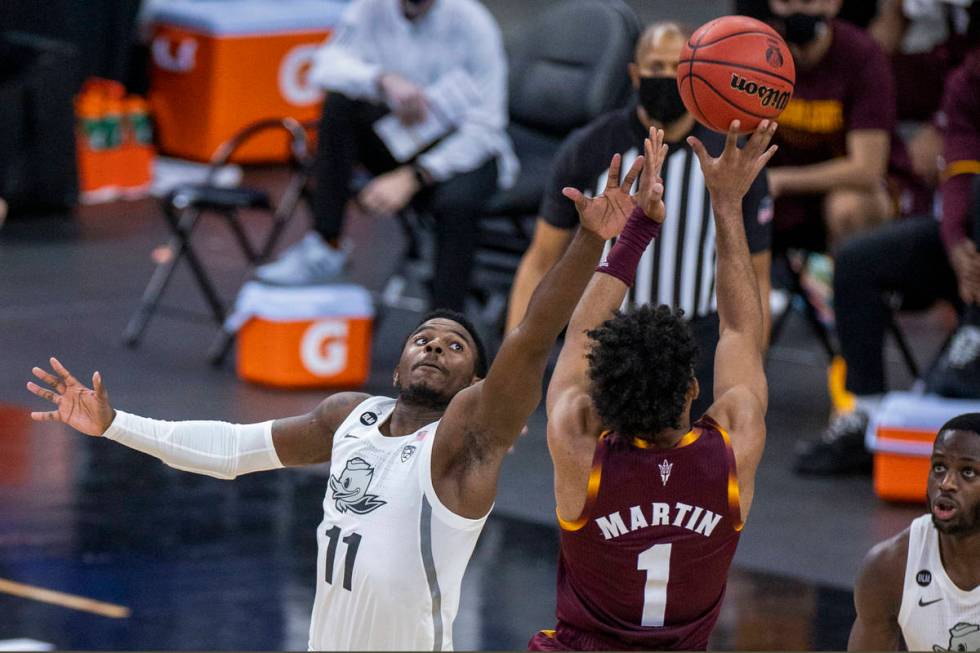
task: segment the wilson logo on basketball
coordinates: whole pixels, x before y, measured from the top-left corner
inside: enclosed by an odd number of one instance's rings
[[[740,92],[752,96],[758,96],[761,101],[761,105],[765,107],[774,107],[780,110],[784,109],[788,103],[792,93],[788,91],[781,91],[777,88],[772,88],[749,81],[735,73],[732,73],[731,80],[731,87]]]
[[[784,60],[778,44],[770,41],[765,54],[766,63],[775,68],[780,68],[784,65]]]

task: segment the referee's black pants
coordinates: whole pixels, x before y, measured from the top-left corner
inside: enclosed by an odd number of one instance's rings
[[[352,198],[351,182],[355,164],[361,164],[376,176],[403,165],[396,161],[373,129],[373,123],[389,112],[388,107],[330,92],[324,103],[319,132],[319,141],[315,174],[317,187],[314,199],[314,227],[326,240],[336,240],[342,233],[346,203]],[[475,170],[461,174],[422,190],[412,200],[413,206],[432,215],[435,221],[436,246],[432,301],[433,307],[463,310],[478,242],[479,220],[484,203],[497,187],[497,162],[492,159]]]
[[[691,319],[689,324],[698,348],[698,358],[695,365],[695,374],[700,387],[700,393],[697,399],[692,403],[691,413],[691,419],[695,420],[703,416],[714,400],[714,355],[719,339],[719,317],[717,313],[711,313],[707,315]]]
[[[902,309],[923,310],[941,298],[961,307],[956,279],[940,236],[939,224],[933,217],[914,217],[891,222],[870,233],[856,238],[843,245],[836,257],[834,280],[834,302],[837,330],[843,356],[847,364],[846,388],[857,395],[881,394],[887,390],[883,358],[883,341],[891,309],[886,302],[885,293],[898,292],[902,297]]]

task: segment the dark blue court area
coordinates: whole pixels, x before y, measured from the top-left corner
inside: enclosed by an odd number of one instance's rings
[[[32,367],[56,353],[81,379],[100,369],[114,406],[156,418],[195,418],[250,422],[306,412],[324,396],[318,391],[289,392],[248,385],[237,378],[231,361],[216,370],[206,360],[216,329],[210,322],[156,316],[138,349],[125,347],[121,335],[153,266],[149,253],[166,239],[166,229],[152,200],[81,209],[74,218],[51,216],[11,221],[0,233],[0,343],[4,369],[0,385],[0,640],[32,640],[63,649],[305,649],[316,555],[314,529],[321,519],[327,467],[262,473],[229,482],[178,472],[148,457],[56,425],[30,422],[27,413],[46,408],[23,388]],[[853,617],[850,589],[860,560],[871,544],[904,528],[922,508],[886,504],[874,497],[869,477],[805,480],[789,471],[796,439],[817,436],[828,414],[824,354],[796,316],[768,356],[771,394],[767,451],[759,471],[755,503],[740,544],[714,644],[719,649],[842,649]],[[552,626],[558,529],[554,519],[551,470],[540,408],[504,466],[497,503],[466,575],[454,639],[458,649],[521,649],[535,630]],[[390,220],[357,218],[353,275],[369,285],[384,277],[384,255],[399,244],[399,232]],[[375,335],[369,392],[386,393],[401,341],[418,316],[408,311],[391,311]],[[220,223],[204,223],[197,237],[204,258],[220,289],[232,297],[243,268]],[[116,618],[24,597],[5,583],[60,592],[125,608],[129,616]],[[184,268],[167,295],[171,302],[202,313],[206,306]],[[917,349],[929,356],[939,344],[929,316],[904,323]],[[248,229],[256,235],[268,224],[263,216],[244,216]],[[888,352],[894,378],[903,378],[897,352]],[[276,184],[278,173],[265,171],[259,180]],[[297,219],[287,240],[301,233],[303,219]]]
[[[114,408],[153,418],[219,420],[245,424],[308,413],[329,391],[275,389],[245,382],[236,375],[234,351],[218,366],[208,361],[220,332],[184,259],[163,296],[168,308],[153,315],[137,347],[126,346],[123,334],[171,235],[158,200],[144,199],[82,206],[66,213],[13,213],[0,230],[0,650],[307,650],[316,568],[316,534],[329,475],[329,465],[258,473],[227,481],[181,472],[106,439],[88,437],[54,422],[33,422],[28,414],[50,406],[24,389],[33,368],[56,356],[86,385],[99,370]],[[798,441],[820,438],[831,413],[825,350],[796,306],[792,311],[768,353],[768,440],[756,480],[754,503],[738,546],[712,647],[721,650],[843,650],[854,618],[852,588],[861,562],[870,546],[905,529],[925,505],[888,503],[875,496],[870,475],[803,477],[792,472]],[[536,631],[554,627],[558,531],[543,406],[539,406],[504,464],[495,505],[464,577],[462,599],[453,630],[457,650],[523,650]],[[348,279],[375,292],[384,287],[406,248],[405,233],[393,217],[374,217],[355,209],[347,219],[343,239],[352,243]],[[206,216],[194,231],[193,246],[222,303],[229,307],[250,270],[226,223]],[[422,312],[408,305],[388,309],[374,328],[367,393],[392,395],[392,372],[407,334],[416,326]],[[896,319],[921,367],[933,360],[953,327],[949,311],[902,312]],[[630,0],[641,25],[666,17],[697,25],[731,11],[730,0]],[[506,36],[528,19],[544,0],[485,0]],[[264,188],[277,200],[291,178],[284,166],[246,167],[244,183]],[[913,380],[891,336],[886,339],[885,363],[890,389],[908,389]],[[239,214],[245,233],[257,243],[269,232],[269,213],[248,207]],[[276,253],[303,238],[312,220],[304,205],[285,227]]]

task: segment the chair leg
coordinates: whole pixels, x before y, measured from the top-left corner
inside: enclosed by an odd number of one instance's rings
[[[190,235],[201,215],[200,210],[187,210],[178,220],[169,208],[163,212],[173,233],[169,246],[172,253],[170,260],[158,265],[145,290],[137,311],[128,324],[123,335],[124,342],[132,348],[138,344],[149,321],[159,307],[160,300],[175,271],[177,265],[181,258],[186,259],[216,322],[220,325],[225,321],[225,309],[216,291],[189,240]]]
[[[893,313],[890,317],[888,327],[892,334],[898,347],[907,368],[914,379],[919,378],[920,370],[905,337],[898,324],[895,316]]]
[[[297,173],[290,181],[283,193],[273,219],[273,224],[254,263],[261,263],[268,259],[272,253],[286,227],[291,220],[300,203],[304,202],[311,207],[313,202],[311,192],[307,186],[308,173]]]
[[[794,309],[795,300],[801,301],[803,308],[803,315],[810,329],[817,338],[827,355],[829,360],[833,360],[836,352],[827,329],[820,320],[815,307],[810,301],[802,284],[802,274],[792,262],[788,254],[784,256],[791,281],[788,291],[789,295],[789,302],[786,309],[773,323],[770,330],[770,346],[775,343],[782,332],[790,314]]]
[[[811,330],[820,342],[828,357],[828,360],[832,360],[837,353],[830,339],[830,336],[826,328],[819,318],[815,308],[804,293],[801,295],[804,305],[804,313]]]
[[[790,315],[794,309],[792,303],[793,295],[791,294],[783,311],[776,320],[772,322],[770,329],[770,337],[769,342],[771,346],[776,343],[780,336]]]
[[[297,173],[291,180],[284,191],[273,217],[273,224],[260,249],[256,251],[251,245],[239,223],[233,220],[228,220],[232,227],[249,260],[250,265],[255,266],[267,260],[271,255],[281,236],[301,202],[306,201],[311,207],[312,199],[307,184],[307,173]],[[212,366],[218,367],[223,364],[233,345],[237,334],[228,330],[222,323],[222,327],[209,348],[208,359]]]
[[[184,248],[184,253],[192,272],[216,322],[220,325],[224,323],[226,316],[225,308],[196,253],[190,243],[185,241]]]
[[[188,237],[200,217],[200,211],[187,211],[178,222],[169,211],[165,211],[165,215],[174,234],[168,244],[171,255],[168,261],[158,264],[144,292],[137,310],[128,323],[123,335],[124,343],[131,347],[137,346],[149,321],[158,308],[160,300],[173,275],[180,258],[184,256]]]
[[[238,219],[238,212],[231,208],[230,210],[221,212],[221,214],[246,258],[250,264],[254,264],[258,258],[258,254],[249,239]]]

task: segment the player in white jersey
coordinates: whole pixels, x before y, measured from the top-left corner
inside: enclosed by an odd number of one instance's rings
[[[933,447],[927,495],[930,514],[916,518],[908,529],[874,547],[867,556],[855,588],[856,619],[850,635],[848,650],[896,650],[902,636],[907,651],[980,651],[980,413],[970,413],[953,418],[940,429]]]
[[[639,157],[619,185],[621,156],[614,156],[604,193],[590,200],[570,188],[566,194],[583,210],[581,230],[535,292],[524,321],[507,335],[489,371],[478,336],[464,316],[443,310],[427,316],[407,339],[393,377],[397,400],[353,392],[334,393],[309,414],[247,426],[218,422],[163,422],[112,410],[98,371],[92,376],[93,390],[81,384],[53,357],[54,375],[37,367],[32,372],[51,389],[28,383],[29,391],[56,404],[55,411],[32,413],[33,419],[63,422],[88,435],[103,436],[157,457],[174,468],[230,479],[249,472],[330,461],[330,476],[318,538],[317,586],[310,631],[311,650],[452,649],[452,622],[457,610],[463,573],[493,502],[501,462],[539,401],[544,373],[551,348],[591,277],[606,240],[619,234],[636,203],[629,193],[645,162]],[[641,205],[658,202],[664,188],[659,177],[663,152],[638,184]],[[650,132],[659,145],[663,132]]]

